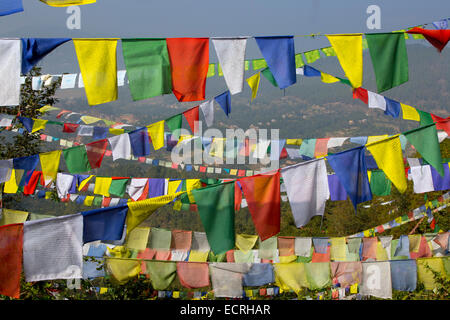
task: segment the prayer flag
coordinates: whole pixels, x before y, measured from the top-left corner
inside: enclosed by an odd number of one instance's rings
[[[247,79],[246,80],[251,89],[252,93],[251,100],[252,102],[256,97],[258,91],[260,80],[260,72],[259,72]]]
[[[415,260],[400,260],[396,261],[390,261],[391,274],[392,280],[392,289],[402,291],[415,291],[417,283],[417,266]]]
[[[166,41],[165,39],[122,39],[123,56],[129,81],[129,87],[133,100],[136,101],[171,93],[172,91],[171,71],[169,58]]]
[[[277,83],[272,73],[269,68],[266,68],[261,71],[261,72],[266,79],[275,87],[278,87]]]
[[[95,181],[95,185],[93,193],[95,194],[102,195],[106,197],[110,197],[110,195],[109,190],[112,182],[112,178],[110,177],[96,177]]]
[[[172,134],[172,138],[173,138],[176,140],[178,140],[180,135],[179,129],[180,130],[182,126],[182,114],[178,114],[178,115],[173,116],[165,120],[165,122],[169,128]]]
[[[82,5],[94,3],[97,1],[95,0],[39,0],[50,6],[57,7],[63,7],[75,5]]]
[[[442,29],[434,30],[424,29],[417,27],[415,27],[407,31],[407,33],[412,34],[419,34],[424,36],[430,44],[431,44],[440,52],[442,51],[447,44],[450,39],[450,30],[448,29]]]
[[[0,5],[0,16],[3,16],[12,14],[24,11],[23,7],[22,0],[5,0],[7,1],[2,1]]]
[[[117,66],[116,55],[117,39],[73,39],[74,44],[82,76],[89,105],[96,105],[116,100],[118,95],[117,88]]]
[[[11,224],[4,226],[0,226],[0,261],[3,261],[0,265],[0,294],[18,299],[20,296],[20,281],[22,269],[23,231],[23,223],[18,224]]]
[[[89,163],[88,156],[86,151],[86,147],[84,145],[80,145],[62,150],[64,158],[68,171],[73,174],[81,173],[86,172],[91,170],[91,167]]]
[[[231,96],[230,91],[227,91],[215,97],[214,99],[221,107],[228,117],[231,111]]]
[[[1,64],[0,73],[2,76],[0,80],[0,106],[14,106],[19,105],[20,99],[20,86],[21,56],[21,43],[20,39],[16,40],[2,39],[0,42],[0,58]],[[3,6],[3,1],[0,7]]]
[[[280,229],[280,175],[279,169],[275,173],[266,173],[244,178],[238,180],[242,188],[256,230],[259,236],[263,241],[279,233]]]
[[[205,121],[208,127],[209,127],[213,124],[214,118],[214,100],[212,99],[203,103],[199,106],[202,111],[203,115],[204,115]]]
[[[327,35],[327,37],[332,46],[335,51],[341,65],[347,77],[351,83],[353,88],[358,88],[362,86],[363,77],[363,73],[362,34],[346,34],[342,35]]]
[[[163,147],[164,145],[164,125],[165,121],[163,120],[158,122],[157,122],[147,126],[148,134],[149,134],[155,150],[157,150]]]
[[[71,38],[22,38],[22,63],[21,70],[22,74],[26,74],[41,60],[48,54],[56,48],[67,41],[71,40]]]
[[[123,285],[131,279],[137,277],[141,271],[141,261],[128,259],[112,258],[108,257],[106,260],[106,269],[109,274],[111,274],[116,283]]]
[[[183,112],[183,114],[188,122],[189,125],[193,134],[197,133],[199,128],[198,129],[199,115],[199,106],[197,106],[195,107]]]
[[[42,153],[39,154],[43,177],[44,178],[45,186],[48,186],[49,184],[50,183],[56,179],[57,172],[59,167],[61,152],[61,150],[57,150],[57,151]]]
[[[205,95],[206,79],[209,66],[209,38],[166,38],[171,68],[172,82],[172,90],[179,102],[205,100]]]
[[[122,206],[104,208],[87,211],[81,213],[83,217],[83,242],[86,243],[99,240],[104,241],[120,240],[122,237],[126,217],[128,209],[127,204]]]
[[[130,138],[128,133],[125,133],[120,135],[108,138],[108,140],[111,146],[112,152],[113,161],[117,160],[118,159],[127,159],[131,157],[131,145]]]
[[[191,289],[198,288],[207,287],[210,285],[209,276],[209,268],[208,263],[197,263],[181,262],[177,262],[177,274],[179,278],[180,282],[183,287]]]
[[[128,133],[129,138],[133,155],[133,156],[138,157],[144,157],[150,154],[150,147],[149,134],[147,128],[143,127],[144,128],[140,128]]]
[[[164,290],[168,288],[175,278],[177,273],[177,262],[147,261],[146,262],[146,273],[149,274],[153,289],[158,290]]]
[[[404,33],[371,33],[365,34],[375,74],[378,92],[379,93],[400,85],[408,81],[409,77],[408,59],[406,47],[406,42],[404,37]]]

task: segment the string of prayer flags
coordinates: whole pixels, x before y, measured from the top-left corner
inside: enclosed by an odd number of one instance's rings
[[[73,39],[74,44],[86,93],[87,98],[89,105],[96,105],[116,100],[118,96],[117,83],[117,64],[116,57],[117,39]]]
[[[281,172],[286,189],[295,224],[298,228],[307,224],[313,216],[319,215],[323,216],[325,208],[325,204],[330,194],[328,184],[326,167],[324,159],[318,159],[301,163],[281,169]]]
[[[198,132],[199,112],[199,106],[197,106],[195,107],[183,112],[183,114],[188,122],[189,126],[190,126],[191,130],[194,134]]]
[[[129,81],[129,86],[132,98],[136,101],[171,93],[172,89],[171,70],[166,41],[165,39],[122,39],[123,56]]]
[[[244,75],[245,61],[244,63],[247,40],[246,36],[245,38],[214,38],[212,39],[219,62],[219,75],[222,70],[224,78],[229,90],[232,95],[242,92]]]
[[[61,150],[57,150],[52,152],[40,153],[39,156],[40,162],[42,170],[43,178],[44,178],[45,186],[47,186],[53,181],[56,179],[57,173],[59,167],[61,152]]]
[[[252,92],[251,101],[253,101],[256,97],[258,91],[260,80],[260,78],[261,72],[259,72],[247,79],[246,80]]]
[[[26,74],[41,60],[48,54],[61,45],[71,40],[71,38],[22,38],[22,61],[21,70],[22,74]]]
[[[21,51],[21,40],[0,39],[0,61],[2,61],[0,71],[2,75],[0,82],[0,106],[15,106],[20,104],[20,89]]]
[[[408,131],[403,134],[406,138],[414,147],[426,161],[434,167],[441,176],[444,176],[444,170],[442,164],[442,160],[437,133],[436,127],[434,123],[429,125]]]
[[[95,0],[39,0],[42,2],[50,6],[57,7],[63,7],[75,5],[82,5],[94,3],[97,1]]]
[[[22,222],[17,224],[9,224],[4,226],[0,226],[0,259],[2,263],[0,267],[0,294],[18,299],[20,296],[20,281],[22,269],[23,232],[23,226]]]
[[[256,230],[259,236],[263,241],[279,233],[280,229],[280,217],[281,213],[280,204],[280,179],[281,175],[279,169],[276,172],[260,174],[249,177],[242,178],[238,180],[242,188]]]
[[[327,35],[328,40],[332,46],[345,73],[353,88],[358,88],[362,86],[363,74],[363,61],[362,34],[344,34],[342,35]]]
[[[221,107],[227,116],[228,117],[231,111],[231,96],[230,91],[227,91],[215,97],[214,99]]]
[[[206,81],[209,65],[209,38],[168,38],[166,39],[171,69],[172,83],[172,90],[179,102],[195,101],[205,100],[205,93]]]
[[[294,45],[294,40],[293,36],[274,36],[272,37],[255,37],[258,46],[264,58],[280,89],[288,87],[296,82],[295,50]]]
[[[366,145],[367,148],[373,156],[378,166],[401,193],[405,192],[407,188],[403,158],[399,135],[395,135],[395,136]]]
[[[432,30],[416,27],[413,28],[407,31],[407,33],[412,34],[419,34],[424,36],[430,44],[434,46],[439,52],[441,52],[447,44],[450,39],[450,30],[446,29]]]
[[[364,146],[358,147],[328,156],[328,162],[335,172],[340,182],[344,187],[356,211],[356,207],[358,203],[361,203],[372,199],[372,195],[368,179],[364,151]]]
[[[206,233],[209,244],[214,254],[219,254],[225,252],[234,248],[235,243],[234,220],[234,183],[225,183],[223,184],[214,185],[199,189],[192,190],[192,191],[204,229]]]
[[[0,16],[4,16],[24,11],[23,7],[22,0],[6,0],[8,1],[3,1],[0,5]]]
[[[408,59],[406,47],[406,42],[404,37],[404,33],[369,33],[365,35],[367,41],[369,50],[375,74],[378,93],[385,91],[409,81],[409,76]]]

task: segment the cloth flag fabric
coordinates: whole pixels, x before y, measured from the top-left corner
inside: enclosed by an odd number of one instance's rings
[[[109,187],[108,192],[110,195],[117,196],[121,198],[123,198],[125,193],[126,187],[127,184],[129,180],[127,179],[117,179],[113,178],[111,182]]]
[[[234,219],[234,183],[225,183],[223,184],[215,185],[199,189],[191,190],[194,197],[203,226],[207,236],[208,242],[214,254],[219,254],[225,252],[234,248],[235,242]]]
[[[331,262],[331,275],[333,280],[333,284],[339,283],[342,289],[350,286],[356,283],[361,283],[362,277],[362,266],[361,262]]]
[[[45,186],[47,186],[53,181],[56,179],[57,173],[59,167],[61,152],[61,150],[57,150],[52,152],[40,153],[39,155],[42,172],[45,184]]]
[[[383,171],[379,170],[373,170],[375,171],[371,171],[370,183],[370,187],[373,195],[381,196],[385,196],[390,195],[391,191],[391,183],[387,178]]]
[[[203,115],[204,115],[205,121],[208,127],[212,126],[214,119],[214,100],[212,99],[203,103],[199,106],[202,111]]]
[[[403,32],[399,33],[371,33],[365,34],[376,78],[377,87],[378,93],[385,91],[402,84],[409,80],[408,58],[407,54],[405,37]]]
[[[416,260],[417,266],[417,278],[419,282],[423,284],[426,290],[432,290],[437,287],[436,281],[434,278],[434,274],[429,270],[425,267],[427,266],[445,278],[446,276],[446,271],[444,267],[443,260],[445,259],[438,257],[434,257],[432,258],[420,258]],[[449,276],[447,273],[447,277]]]
[[[447,44],[450,39],[450,30],[448,29],[442,30],[444,29],[432,30],[428,29],[424,29],[417,27],[415,27],[407,31],[407,33],[412,34],[420,34],[424,36],[430,44],[431,44],[440,52],[442,51]]]
[[[430,165],[423,166],[410,167],[411,172],[408,176],[413,180],[413,187],[414,193],[422,193],[435,191],[433,178]]]
[[[285,291],[292,290],[297,293],[305,287],[308,287],[308,281],[306,277],[305,263],[276,263],[272,266],[274,266],[275,280],[275,284],[279,287]]]
[[[149,136],[147,128],[143,127],[144,128],[140,128],[128,133],[132,152],[135,157],[144,157],[150,154],[150,145]]]
[[[221,107],[228,117],[231,111],[231,96],[230,91],[227,91],[215,97],[214,99]]]
[[[294,247],[295,245],[294,254],[298,256],[309,257],[311,252],[312,242],[312,238],[310,237],[296,237]]]
[[[22,0],[5,0],[7,1],[2,1],[0,5],[0,16],[3,16],[12,14],[24,11],[23,7]]]
[[[398,118],[400,114],[401,107],[401,103],[398,102],[394,100],[384,97],[386,102],[386,109],[384,113],[384,114],[392,116],[394,118]]]
[[[391,276],[390,261],[382,261],[380,262],[370,262],[362,263],[362,281],[360,289],[360,293],[363,295],[369,295],[380,298],[385,299],[392,299],[392,289]]]
[[[358,88],[362,86],[363,76],[363,61],[362,34],[348,34],[344,35],[326,35],[329,41],[335,51],[342,68],[347,76],[353,88]]]
[[[130,183],[127,189],[127,191],[130,196],[134,201],[138,201],[141,198],[147,198],[147,195],[143,195],[148,184],[148,178],[132,178]]]
[[[172,235],[171,231],[159,228],[151,228],[150,241],[149,246],[154,249],[163,250],[169,250],[171,246],[172,236]]]
[[[21,70],[22,74],[27,74],[39,61],[56,48],[66,42],[71,40],[71,38],[22,38],[22,65]]]
[[[118,96],[117,83],[117,64],[116,57],[117,39],[73,39],[74,44],[87,97],[89,105],[96,105],[116,100]]]
[[[20,104],[20,91],[21,53],[21,40],[16,40],[2,39],[0,42],[0,62],[1,60],[0,73],[2,76],[0,80],[0,106],[15,106]]]
[[[328,183],[326,167],[324,159],[314,160],[283,168],[281,170],[282,177],[287,190],[287,194],[296,226],[301,227],[307,224],[313,216],[324,214],[325,204],[330,195]]]
[[[124,205],[125,206],[111,207],[82,212],[83,220],[83,242],[85,243],[98,240],[107,241],[120,240],[122,236],[126,217],[128,209],[128,206]]]
[[[208,263],[197,263],[181,262],[177,262],[177,274],[181,283],[183,287],[191,289],[198,288],[207,287],[210,285],[209,276],[209,268]]]
[[[157,150],[163,147],[164,145],[164,125],[165,121],[163,120],[158,122],[157,122],[147,126],[148,133],[150,137],[153,144],[154,149]]]
[[[401,193],[405,192],[407,188],[407,183],[405,175],[405,171],[401,146],[399,135],[394,136],[371,144],[366,145],[367,149],[371,152],[378,166]]]
[[[195,101],[204,100],[207,74],[209,66],[209,38],[166,38],[171,69],[172,85],[172,91],[176,97],[180,102]]]
[[[241,92],[243,88],[243,84],[245,64],[244,60],[247,42],[247,38],[213,38],[212,42],[215,48],[219,63],[223,72],[223,76],[231,94],[233,95]]]
[[[420,121],[420,116],[416,108],[403,104],[402,102],[401,105],[403,119],[407,120]]]
[[[108,274],[112,275],[113,279],[119,284],[124,284],[133,278],[137,277],[141,270],[141,262],[136,260],[115,258],[109,258],[109,256],[106,260],[106,269]]]
[[[328,162],[335,172],[339,180],[344,187],[355,209],[358,203],[364,202],[372,199],[372,195],[368,178],[367,173],[364,151],[364,146],[354,148],[349,150],[331,155],[328,156]]]
[[[81,173],[86,172],[91,170],[91,167],[89,163],[88,156],[85,145],[81,145],[79,146],[73,147],[62,150],[65,162],[69,172],[73,174]]]
[[[264,58],[280,89],[288,87],[296,82],[296,74],[295,55],[294,40],[294,36],[274,36],[272,37],[255,37],[258,46]]]
[[[404,133],[403,134],[407,139],[427,162],[434,167],[441,176],[444,176],[444,169],[442,164],[442,160],[440,148],[438,139],[437,134],[436,126],[433,124],[417,128]]]
[[[113,161],[117,160],[118,159],[127,159],[131,157],[131,145],[130,138],[128,133],[125,133],[120,135],[108,138],[108,140],[110,144],[112,149],[112,153]]]
[[[59,198],[62,199],[66,198],[72,185],[74,179],[73,175],[61,173],[57,173],[56,184],[57,193]]]
[[[172,89],[171,71],[169,58],[166,41],[165,39],[121,39],[122,45],[123,55],[127,73],[131,95],[134,101],[146,99],[153,97],[171,93]]]
[[[256,235],[251,235],[237,234],[236,237],[236,246],[237,248],[245,253],[252,249],[256,243],[257,239],[258,241],[258,236]]]
[[[259,72],[247,79],[246,80],[252,92],[251,101],[253,101],[256,97],[258,90],[260,81],[260,77],[261,73]]]
[[[63,216],[47,219],[24,222],[23,249],[23,263],[26,282],[61,279],[71,279],[82,278],[82,271],[83,259],[82,255],[83,237],[83,216],[80,214],[71,214],[73,215]]]
[[[212,263],[209,265],[210,271],[211,279],[215,297],[221,297],[238,298],[242,297],[243,291],[243,275],[248,272],[250,268],[250,264],[244,263]]]
[[[199,128],[198,129],[199,115],[199,106],[197,106],[195,107],[183,112],[183,114],[188,122],[189,125],[193,134],[197,133]]]
[[[26,221],[28,217],[28,212],[18,210],[6,209],[2,209],[2,214],[0,218],[0,225],[4,225],[22,223]]]
[[[96,177],[95,180],[95,185],[93,193],[96,194],[101,195],[106,197],[110,197],[109,190],[110,187],[112,182],[112,178],[110,177]]]
[[[261,72],[264,77],[275,87],[279,87],[278,86],[274,77],[269,68],[266,68],[261,71]]]
[[[155,290],[164,290],[168,288],[175,278],[177,273],[177,263],[175,262],[146,261],[146,273],[149,274],[152,285]]]
[[[0,294],[18,299],[20,296],[20,281],[22,269],[23,232],[23,224],[11,224],[4,226],[0,226],[0,261],[2,261],[0,268]]]
[[[434,168],[430,167],[431,171],[432,181],[433,181],[434,191],[446,190],[450,189],[450,172],[448,163],[444,163],[446,164],[443,164],[444,170],[444,175],[442,178],[439,174]]]
[[[332,174],[334,175],[328,175],[328,181],[330,196],[330,200],[333,201],[346,200],[348,196],[347,195],[346,191],[342,184],[340,182],[336,174]]]
[[[82,5],[94,3],[97,1],[95,0],[39,0],[46,4],[50,6],[57,7],[63,7],[75,5]]]
[[[415,260],[399,260],[397,261],[390,261],[391,272],[392,282],[392,289],[402,291],[413,291],[416,289],[417,281],[417,266]]]
[[[178,115],[173,116],[165,120],[165,122],[170,130],[172,134],[172,138],[173,138],[178,141],[180,133],[179,130],[181,129],[182,125],[182,114],[178,114]]]
[[[176,250],[183,250],[187,251],[190,250],[192,242],[192,231],[178,230],[172,230],[172,241],[171,248],[173,248]]]
[[[242,188],[256,230],[259,236],[263,241],[279,233],[280,229],[280,216],[281,212],[280,205],[280,173],[278,170],[274,173],[267,173],[239,179],[240,184]]]
[[[273,283],[275,281],[274,276],[274,270],[272,264],[266,263],[253,263],[249,271],[243,275],[243,286],[262,286]]]

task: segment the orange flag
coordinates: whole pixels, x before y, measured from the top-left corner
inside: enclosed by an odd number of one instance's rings
[[[176,97],[180,102],[205,100],[205,95],[206,79],[209,66],[209,38],[167,38],[166,40],[171,67],[172,85],[172,91]]]
[[[18,299],[20,296],[20,280],[22,269],[22,256],[23,234],[23,224],[9,224],[11,225],[0,226],[0,294]]]
[[[276,172],[266,173],[239,179],[250,212],[257,232],[262,242],[263,241],[279,233],[280,229],[280,172],[278,169]]]
[[[183,113],[185,117],[188,122],[191,129],[194,134],[197,133],[198,129],[199,115],[199,106],[194,107],[184,112]]]

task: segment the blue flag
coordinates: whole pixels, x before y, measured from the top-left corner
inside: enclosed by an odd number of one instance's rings
[[[312,238],[314,248],[315,252],[322,254],[328,253],[327,252],[328,245],[329,241],[329,238]]]
[[[391,99],[384,97],[386,102],[386,109],[383,114],[390,115],[394,118],[398,118],[400,113],[401,107],[400,103]]]
[[[12,14],[24,11],[23,7],[22,0],[4,0],[0,1],[0,16],[3,16]]]
[[[227,116],[229,116],[229,114],[231,111],[231,96],[230,91],[227,91],[215,97],[216,102],[219,104]]]
[[[243,286],[261,286],[275,282],[273,266],[268,263],[253,263],[250,269],[243,277]]]
[[[415,260],[391,260],[390,262],[392,285],[392,289],[402,291],[413,291],[416,289],[417,281],[417,266]]]
[[[288,87],[296,82],[296,74],[295,55],[294,40],[293,36],[274,36],[272,37],[255,37],[258,46],[264,58],[280,89]]]
[[[100,240],[105,241],[119,240],[122,238],[123,230],[128,209],[128,205],[121,205],[123,206],[110,207],[92,210],[80,213],[83,215],[83,243]]]
[[[410,257],[409,242],[409,237],[406,235],[401,235],[398,241],[394,256],[405,256],[409,258]]]
[[[96,125],[93,129],[93,140],[101,140],[106,138],[108,133],[109,133],[109,128],[105,127],[96,127]]]
[[[365,145],[367,143],[368,137],[366,136],[363,136],[359,137],[351,137],[349,141],[356,144]]]
[[[362,146],[328,156],[328,162],[335,172],[346,191],[356,210],[357,204],[373,199],[368,178],[364,151],[365,151],[364,145]]]
[[[18,116],[20,117],[17,117],[20,122],[25,128],[27,131],[31,133],[34,124],[34,120],[32,118],[24,117]]]
[[[25,157],[14,158],[13,161],[13,168],[16,169],[21,169],[27,171],[31,171],[35,170],[36,167],[39,162],[40,159],[38,154],[34,155]]]
[[[304,76],[311,77],[321,77],[321,72],[318,70],[308,65],[305,65],[303,68],[304,72]]]
[[[133,154],[136,157],[141,157],[146,156],[150,154],[150,145],[148,132],[146,127],[144,127],[133,131],[129,133],[129,136]]]
[[[49,53],[57,47],[66,42],[72,39],[70,38],[22,38],[22,74],[26,74],[43,58]]]

